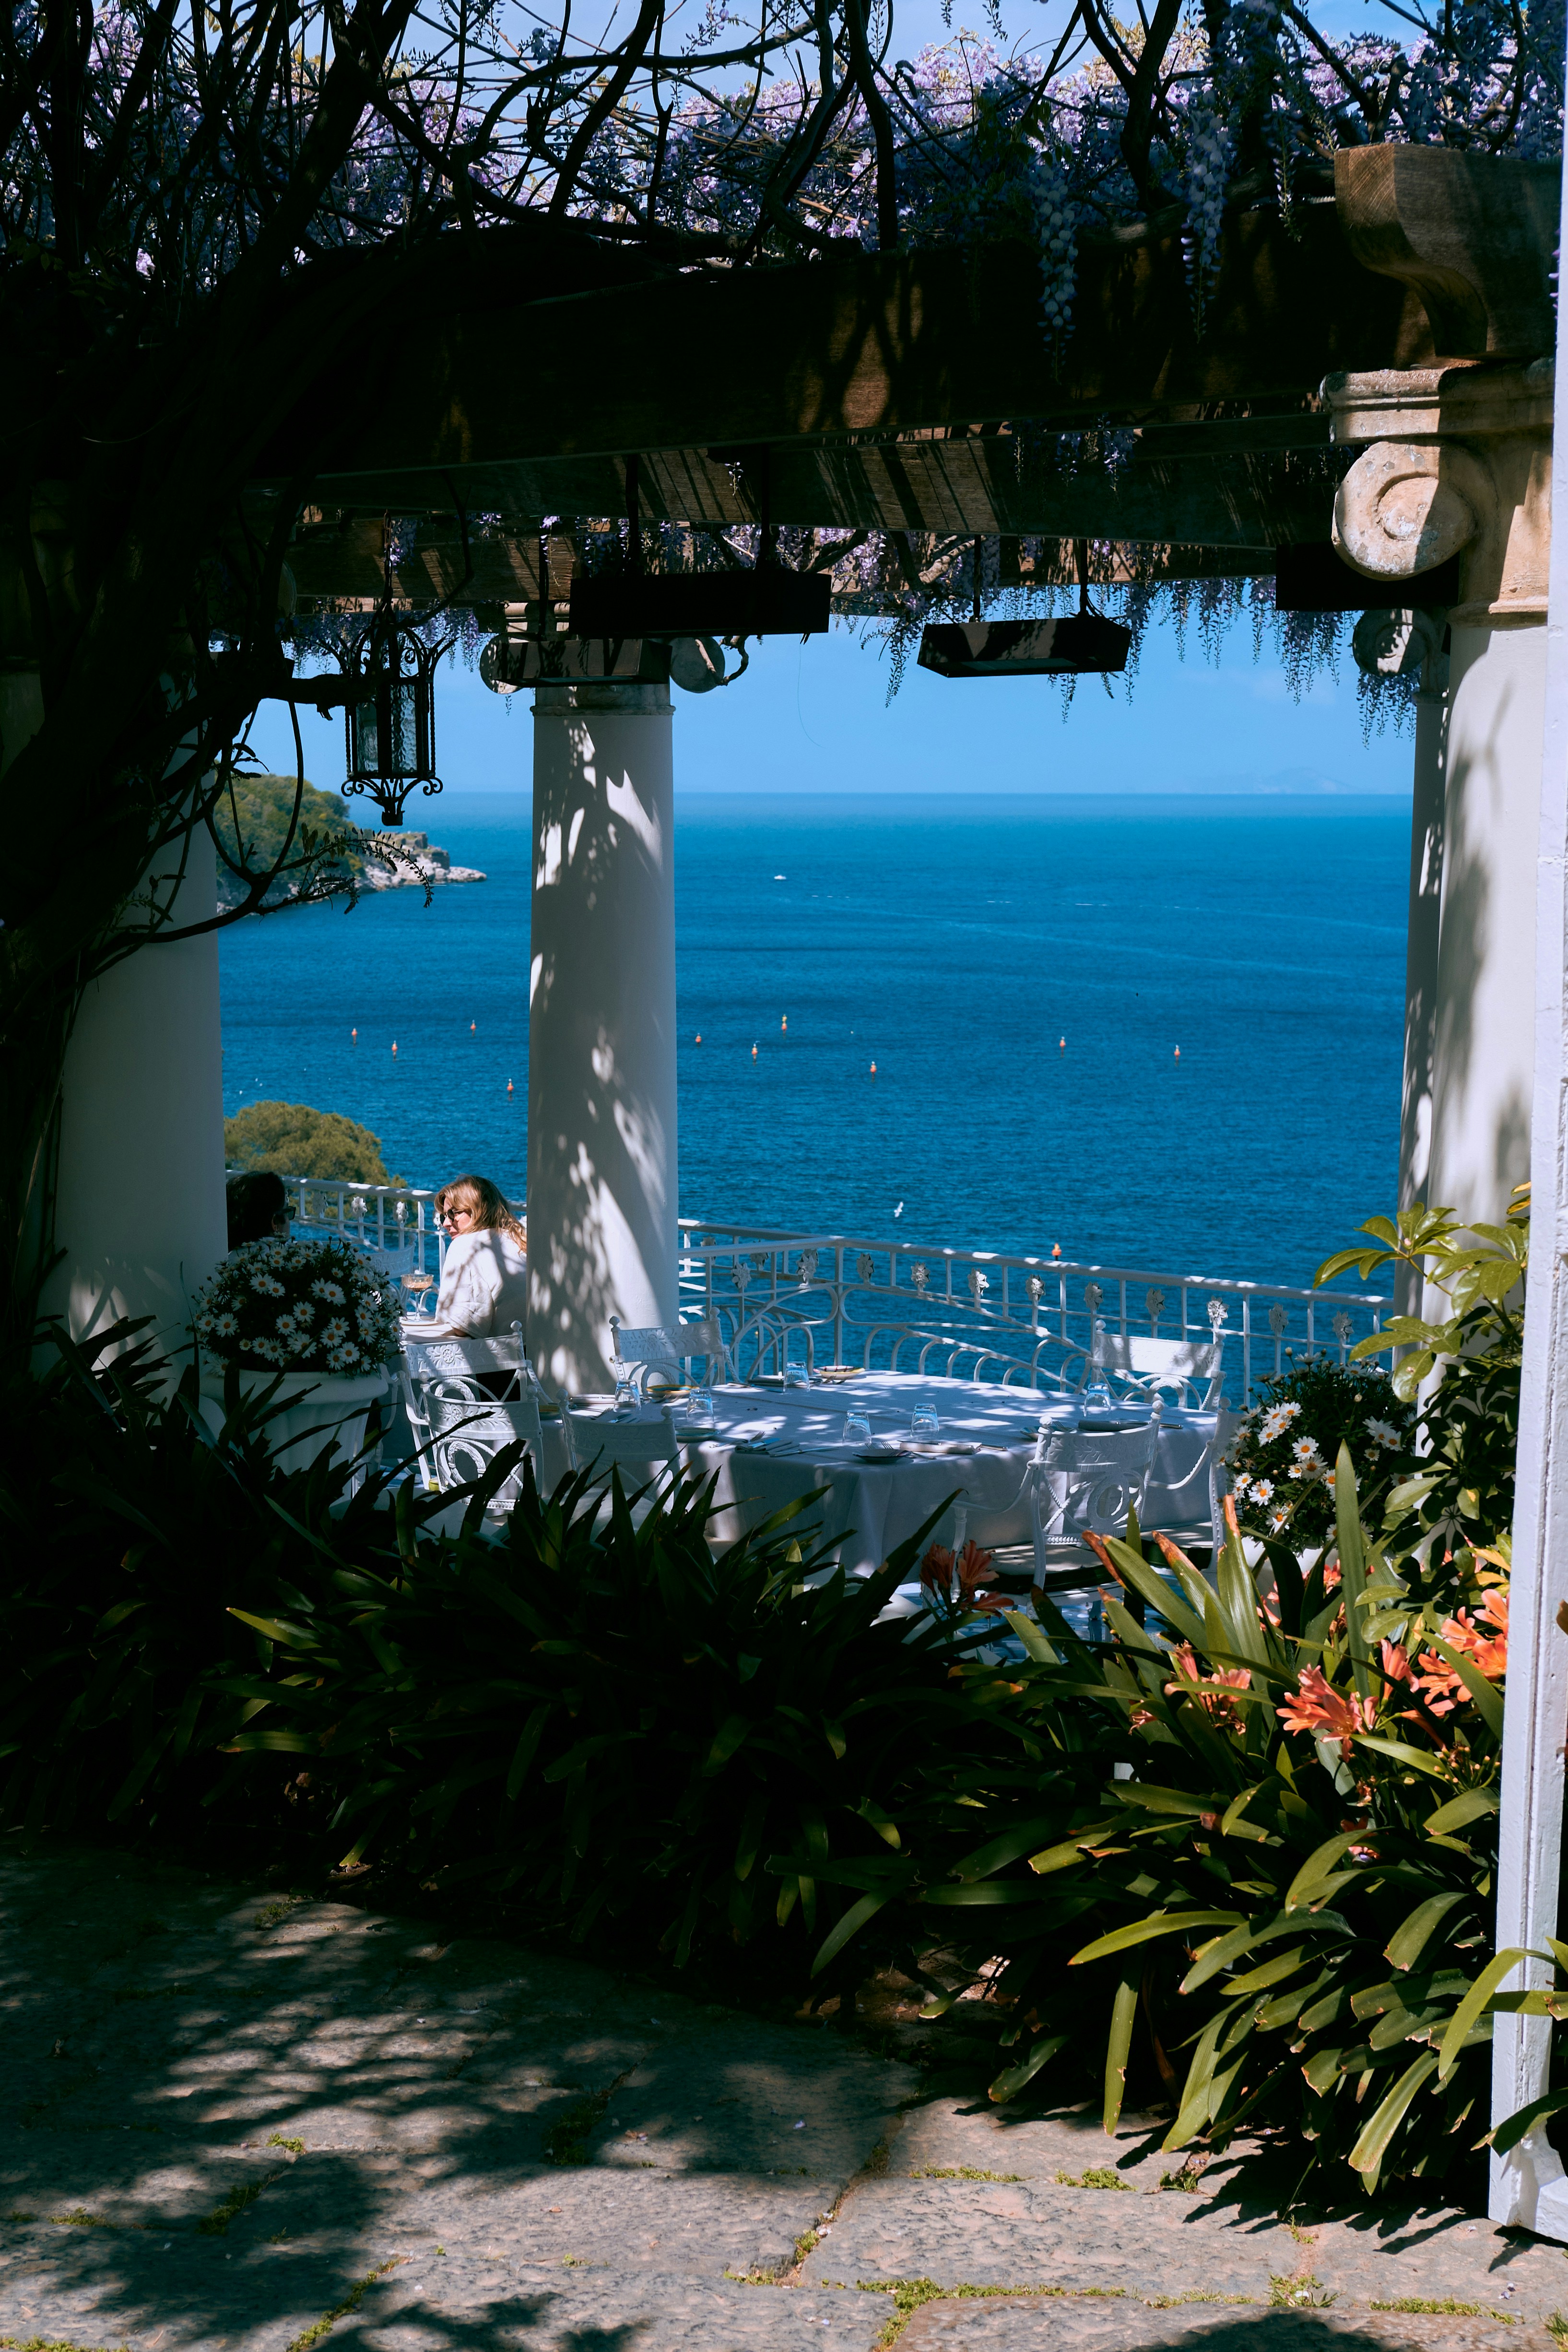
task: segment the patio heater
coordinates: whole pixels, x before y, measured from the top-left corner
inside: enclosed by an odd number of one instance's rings
[[[434,770],[434,671],[453,639],[426,644],[411,623],[382,605],[349,652],[344,663],[346,764],[345,796],[364,793],[374,801],[388,829],[402,825],[405,797],[417,785],[426,796],[441,793],[444,784]]]

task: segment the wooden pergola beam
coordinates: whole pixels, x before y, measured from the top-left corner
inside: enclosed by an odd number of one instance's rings
[[[474,307],[471,282],[444,314],[438,287],[426,277],[419,331],[402,333],[399,363],[344,384],[342,434],[316,475],[320,495],[403,512],[464,502],[474,510],[523,511],[528,470],[549,461],[874,437],[1038,418],[1065,429],[1108,416],[1154,421],[1211,402],[1302,401],[1332,369],[1417,364],[1431,350],[1416,294],[1356,261],[1331,202],[1301,205],[1291,235],[1273,215],[1245,214],[1230,223],[1199,336],[1179,241],[1090,247],[1081,256],[1071,339],[1053,356],[1040,327],[1040,257],[1022,243],[877,257],[858,252],[798,267],[681,275],[546,299],[508,301],[499,281],[484,308]],[[298,450],[287,429],[263,456],[258,478],[287,479]]]
[[[1146,434],[1115,473],[1058,461],[1053,450],[1013,433],[914,436],[893,442],[785,446],[768,452],[768,494],[774,521],[816,529],[1065,539],[1212,551],[1211,572],[1231,552],[1255,569],[1258,551],[1322,537],[1340,462],[1291,448],[1190,453],[1179,446],[1182,434],[1211,429],[1199,425]],[[626,511],[626,461],[601,457],[513,467],[508,487],[525,495],[503,509],[503,525],[470,528],[465,581],[462,531],[452,511],[428,516],[394,577],[397,592],[417,601],[464,593],[476,602],[513,602],[538,595],[538,536],[545,515],[613,518]],[[699,448],[661,452],[640,461],[637,488],[643,519],[716,530],[758,521],[760,469],[755,459],[744,471]],[[374,596],[382,579],[383,521],[349,510],[305,520],[289,555],[298,592],[315,599]],[[1325,416],[1258,419],[1282,437],[1327,445]]]

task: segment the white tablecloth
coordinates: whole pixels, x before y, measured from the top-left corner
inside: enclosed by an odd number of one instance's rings
[[[716,1426],[713,1439],[682,1444],[690,1468],[717,1475],[711,1540],[727,1542],[799,1495],[821,1496],[821,1508],[807,1515],[849,1569],[868,1573],[955,1493],[967,1510],[967,1533],[985,1546],[1029,1542],[1030,1525],[1026,1480],[1040,1424],[1071,1426],[1083,1410],[1077,1397],[940,1378],[873,1371],[808,1391],[728,1386],[715,1389]],[[1204,1461],[1215,1433],[1216,1415],[1166,1407],[1145,1516],[1150,1528],[1207,1522],[1209,1496]],[[973,1454],[909,1453],[886,1465],[859,1462],[841,1438],[846,1413],[858,1410],[870,1419],[873,1440],[910,1441],[911,1416],[922,1402],[934,1407],[941,1423],[939,1444],[977,1440],[982,1450]],[[955,1523],[950,1507],[931,1539],[951,1541]],[[580,1424],[580,1457],[591,1450]],[[747,1441],[770,1445],[768,1453],[747,1450]],[[679,1428],[683,1407],[672,1408]]]

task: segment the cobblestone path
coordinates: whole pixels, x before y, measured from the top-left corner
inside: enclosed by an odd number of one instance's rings
[[[1212,2168],[1200,2192],[1163,2184],[1174,2163],[1134,2119],[1112,2145],[1090,2117],[1009,2120],[972,2095],[924,2096],[915,2073],[817,2031],[767,2024],[501,1942],[440,1941],[428,1927],[329,1903],[298,1903],[174,1867],[55,1845],[1,1862],[0,2345],[190,2352],[707,2352],[898,2346],[908,2352],[1568,2352],[1545,2325],[1568,2306],[1568,2252],[1449,2209],[1293,2230],[1247,2205]]]

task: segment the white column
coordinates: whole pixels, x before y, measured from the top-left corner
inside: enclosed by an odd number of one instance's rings
[[[677,1170],[672,710],[665,685],[588,683],[541,685],[536,690],[528,1158],[528,1347],[540,1377],[555,1388],[588,1391],[610,1387],[610,1316],[633,1328],[676,1320]]]
[[[142,1339],[153,1339],[175,1364],[189,1359],[191,1300],[226,1251],[218,943],[215,932],[191,940],[141,948],[87,988],[71,1036],[64,1070],[53,1231],[64,1258],[45,1286],[43,1311],[60,1315],[77,1338],[93,1334],[122,1316],[153,1318]],[[173,914],[174,925],[210,918],[216,904],[215,854],[204,829],[193,837]],[[176,871],[173,849],[156,866]]]
[[[1425,1187],[1414,1196],[1456,1207],[1465,1219],[1501,1223],[1513,1188],[1529,1176],[1533,1049],[1535,886],[1546,646],[1544,614],[1510,625],[1453,625],[1441,856],[1441,910],[1434,1022],[1430,1126]]]

